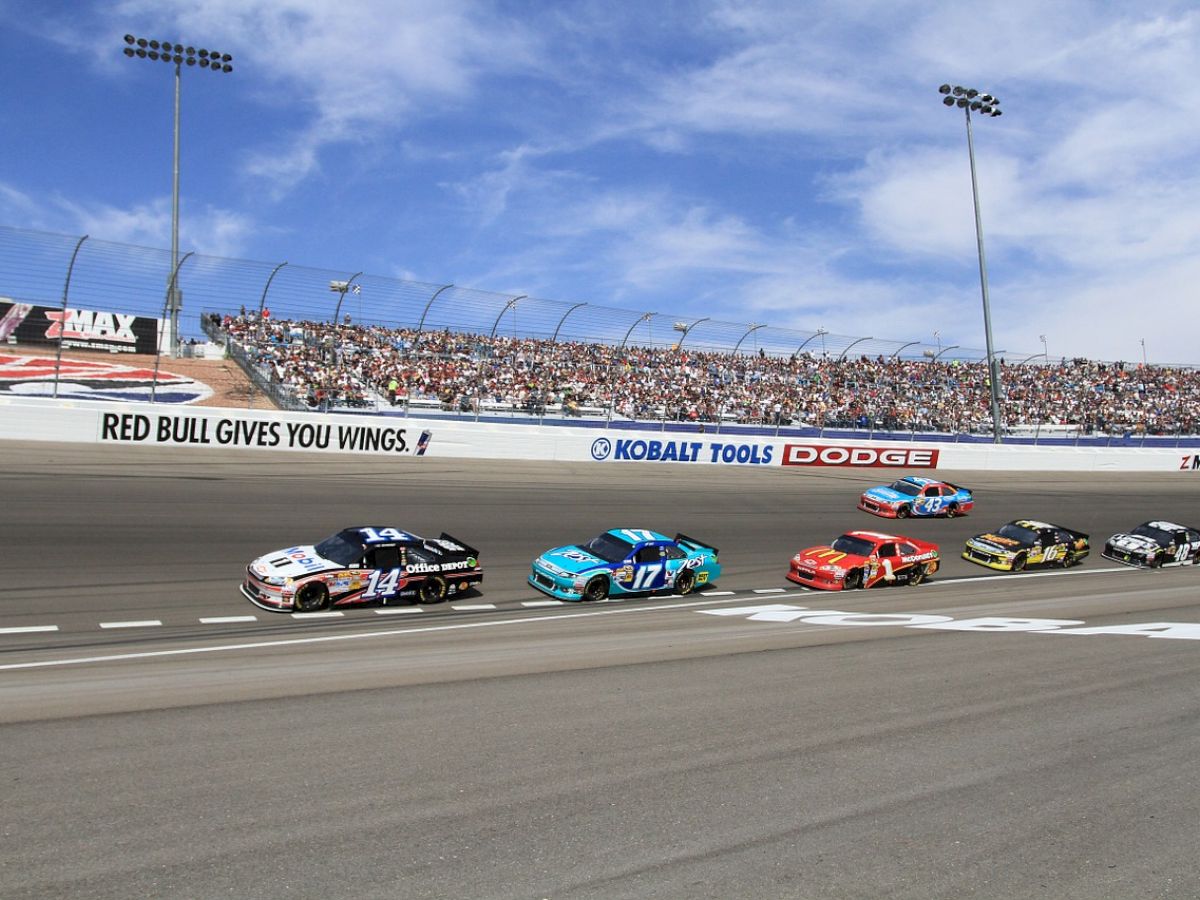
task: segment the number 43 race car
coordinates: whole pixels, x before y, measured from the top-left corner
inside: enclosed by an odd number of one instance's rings
[[[973,493],[968,489],[922,476],[906,476],[887,486],[872,487],[863,493],[857,508],[882,517],[896,518],[942,516],[951,517],[969,512],[974,506]]]
[[[549,550],[533,561],[529,584],[552,597],[567,601],[602,600],[612,595],[643,594],[666,591],[687,595],[698,587],[714,583],[721,573],[717,549],[680,533],[672,539],[651,530],[623,528],[609,530],[582,544],[564,546]]]
[[[482,582],[478,551],[444,532],[439,539],[426,539],[394,527],[360,526],[346,528],[317,544],[292,547],[264,555],[249,565],[240,592],[259,608],[275,611],[315,612],[329,607],[407,599],[411,602],[436,603]]]

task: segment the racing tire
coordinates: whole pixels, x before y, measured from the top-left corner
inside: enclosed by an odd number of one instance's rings
[[[675,581],[674,592],[681,596],[690,594],[694,591],[696,584],[695,575],[691,570],[685,569],[679,573]]]
[[[952,504],[947,507],[945,514],[947,518],[955,518],[959,513],[957,504]]]
[[[439,603],[446,599],[447,591],[447,582],[441,575],[429,575],[422,583],[418,590],[418,598],[420,603]]]
[[[316,612],[325,609],[329,602],[329,595],[327,587],[322,582],[311,582],[302,586],[296,593],[293,604],[294,612]]]
[[[843,584],[843,590],[853,590],[860,589],[863,584],[863,575],[862,570],[851,570],[846,575]]]
[[[597,575],[590,579],[585,586],[582,595],[583,600],[593,602],[603,600],[607,598],[609,593],[609,583],[607,578],[601,575]]]
[[[911,508],[907,505],[902,505],[897,508],[896,515],[897,519],[905,519],[909,517],[911,513]]]
[[[1020,555],[1015,558],[1011,568],[1011,572],[1018,572],[1023,571],[1026,567],[1026,563],[1027,559],[1025,555]]]
[[[916,586],[922,583],[925,579],[927,573],[926,568],[923,564],[918,564],[914,569],[907,582],[908,586]]]

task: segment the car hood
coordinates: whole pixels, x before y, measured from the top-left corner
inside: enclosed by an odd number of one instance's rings
[[[984,533],[970,538],[966,543],[1001,551],[1013,551],[1027,546],[1020,541],[992,533]]]
[[[843,568],[848,568],[865,562],[867,558],[854,554],[849,554],[837,551],[828,545],[818,545],[800,551],[797,555],[804,565],[815,568],[824,565],[833,565]]]
[[[250,564],[250,570],[260,577],[283,577],[296,578],[322,571],[345,568],[339,564],[318,555],[314,546],[304,545],[284,549],[259,557]]]
[[[868,489],[863,494],[877,500],[893,503],[917,499],[885,486],[881,486]]]
[[[576,575],[599,568],[608,568],[611,564],[576,545],[568,545],[546,551],[536,560],[537,564],[554,574],[563,575]]]
[[[1144,536],[1125,533],[1118,533],[1109,538],[1108,544],[1123,551],[1156,552],[1161,549],[1158,543],[1152,539]]]

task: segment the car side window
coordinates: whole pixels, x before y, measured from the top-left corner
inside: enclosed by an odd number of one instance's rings
[[[912,555],[917,553],[917,549],[915,546],[908,543],[901,543],[898,548],[899,555],[903,556]]]
[[[637,562],[643,563],[658,562],[662,557],[662,552],[660,547],[654,546],[647,546],[638,551],[635,558]]]
[[[674,545],[669,545],[664,548],[664,557],[667,559],[682,559],[687,557],[687,553],[679,547]]]
[[[366,564],[368,568],[383,569],[391,569],[400,566],[399,553],[399,547],[394,546],[383,546],[371,548],[366,555]]]
[[[879,547],[878,555],[882,558],[887,557],[894,557],[897,555],[896,550],[896,545],[893,543],[885,543]]]

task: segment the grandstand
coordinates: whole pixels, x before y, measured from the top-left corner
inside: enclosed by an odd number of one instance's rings
[[[661,428],[734,428],[806,433],[839,430],[912,436],[929,433],[967,437],[991,432],[984,352],[965,348],[677,317],[310,268],[192,255],[186,258],[177,275],[191,327],[179,339],[204,337],[223,345],[279,407],[529,419]],[[1072,360],[1049,362],[1041,355],[1008,354],[1001,366],[1002,416],[1008,434],[1077,439],[1088,436],[1139,440],[1200,434],[1200,374],[1193,368]],[[0,290],[17,301],[167,320],[168,251],[0,227]]]

